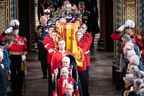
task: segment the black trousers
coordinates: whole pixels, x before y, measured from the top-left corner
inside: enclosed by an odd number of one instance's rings
[[[43,72],[43,77],[47,77],[48,71],[47,57],[47,50],[42,46],[38,48],[39,51],[38,56],[39,54],[39,59],[41,64],[42,74]]]
[[[54,88],[52,80],[51,67],[49,63],[48,65],[48,96],[51,96],[52,92]]]
[[[6,91],[7,87],[7,82],[5,69],[2,68],[0,64],[0,96],[6,96],[6,92],[7,93]]]
[[[22,59],[21,55],[10,55],[11,64],[10,69],[11,67],[11,82],[12,96],[21,96],[22,92],[22,90],[24,82],[24,71],[21,70],[22,63]]]
[[[81,85],[82,92],[82,96],[89,96],[88,88],[89,86],[88,87],[89,83],[88,85],[89,78],[88,71],[90,69],[83,71],[84,72],[79,72],[79,76]]]

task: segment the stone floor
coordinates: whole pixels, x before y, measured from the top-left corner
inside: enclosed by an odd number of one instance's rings
[[[92,61],[92,65],[90,73],[90,86],[89,84],[90,89],[89,87],[90,92],[90,96],[115,96],[115,90],[114,86],[112,82],[112,66],[111,68],[112,64],[112,54],[110,53],[98,52],[97,51],[92,59],[93,59]]]
[[[90,96],[119,96],[115,94],[116,92],[114,86],[114,84],[112,82],[112,55],[111,53],[99,52],[94,52],[93,56],[92,57],[92,64],[90,74],[90,83],[89,88]],[[34,61],[32,62],[28,62],[28,71],[25,84],[25,88],[24,92],[25,96],[48,96],[47,93],[48,89],[48,85],[47,80],[43,80],[42,77],[41,69],[40,68],[40,63],[38,61]]]
[[[42,73],[40,67],[41,69],[40,64],[38,61],[32,61],[34,62],[29,62],[28,65],[28,72],[26,78],[25,85],[24,96],[49,96],[47,95],[48,93],[47,94],[48,86],[47,80],[42,79]]]

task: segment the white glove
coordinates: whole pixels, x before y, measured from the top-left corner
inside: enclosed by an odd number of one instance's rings
[[[84,53],[87,54],[90,52],[90,51],[89,50]]]
[[[48,42],[44,47],[47,48],[49,44]]]
[[[22,55],[22,61],[25,61],[26,59],[26,55]]]
[[[54,74],[52,74],[52,80],[54,80]]]
[[[68,83],[67,79],[66,78],[63,82],[63,87],[65,87]]]
[[[50,53],[54,52],[54,48],[53,50],[52,48],[47,51]]]
[[[3,69],[4,69],[4,65],[2,64],[0,64],[2,68]]]
[[[6,29],[5,32],[7,34],[9,34],[13,32],[13,27],[10,27]]]
[[[56,78],[58,74],[58,69],[55,69],[54,72]]]

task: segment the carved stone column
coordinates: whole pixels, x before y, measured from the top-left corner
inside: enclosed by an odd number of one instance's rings
[[[140,32],[144,32],[144,7],[143,9],[144,5],[144,0],[138,0],[138,5],[137,3],[138,10],[137,8],[138,14],[138,28]]]

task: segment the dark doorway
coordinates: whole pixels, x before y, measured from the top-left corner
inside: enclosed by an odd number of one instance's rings
[[[35,21],[34,16],[34,0],[17,0],[18,2],[18,18],[20,22],[20,35],[25,36],[27,38],[28,42],[28,48],[30,51],[31,40],[32,36],[32,32],[33,32],[35,27],[34,26],[34,21],[35,23],[34,19]]]
[[[30,0],[18,0],[18,17],[20,21],[20,35],[22,35],[28,37],[29,37],[29,34],[26,33],[29,33],[29,5],[28,7],[29,2],[28,1]]]
[[[113,51],[113,47],[111,46],[113,46],[113,42],[110,36],[112,34],[113,30],[113,0],[100,0],[100,19],[101,25],[100,23],[101,29],[100,27],[101,31],[101,38],[103,38],[104,50],[107,51]]]

